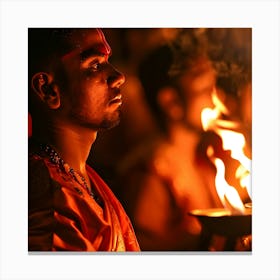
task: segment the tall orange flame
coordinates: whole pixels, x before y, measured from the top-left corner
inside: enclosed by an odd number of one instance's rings
[[[206,131],[210,130],[216,132],[221,137],[224,151],[230,151],[230,156],[239,162],[239,166],[236,171],[235,177],[239,182],[241,187],[246,188],[249,196],[251,197],[251,161],[244,153],[244,148],[246,143],[244,135],[241,133],[234,131],[239,125],[237,122],[221,119],[222,114],[228,115],[228,109],[218,97],[217,93],[215,88],[212,93],[212,100],[215,108],[204,108],[201,114],[201,120],[203,129]],[[235,187],[228,184],[225,178],[225,166],[223,161],[219,158],[215,157],[214,152],[212,147],[209,147],[207,153],[208,156],[215,166],[217,170],[215,182],[217,193],[221,201],[225,208],[230,209],[232,212],[245,213],[245,207]]]

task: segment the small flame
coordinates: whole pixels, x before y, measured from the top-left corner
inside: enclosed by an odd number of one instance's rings
[[[243,152],[246,143],[244,135],[232,130],[239,127],[239,123],[232,121],[219,119],[222,114],[229,114],[228,110],[221,100],[218,97],[215,88],[212,93],[212,100],[215,107],[213,108],[204,108],[201,114],[201,118],[202,126],[205,131],[210,130],[214,131],[221,137],[224,151],[230,151],[231,157],[239,162],[240,164],[235,173],[235,178],[239,180],[240,186],[247,189],[248,194],[251,198],[251,186],[250,182],[251,164],[251,160],[245,156],[244,151]],[[214,151],[212,147],[209,147],[207,151],[208,156],[216,167],[217,171],[215,179],[216,190],[221,201],[225,208],[230,209],[232,212],[245,213],[245,207],[236,189],[232,186],[228,184],[225,178],[225,166],[222,160],[214,156]]]

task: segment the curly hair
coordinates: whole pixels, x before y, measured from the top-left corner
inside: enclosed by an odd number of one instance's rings
[[[199,57],[204,57],[210,60],[216,72],[217,81],[217,86],[223,89],[226,93],[238,97],[240,87],[251,81],[252,77],[252,32],[251,28],[185,28],[187,29],[182,29],[175,41],[172,43],[171,48],[174,54],[174,61],[169,73],[172,76],[180,75],[183,71],[193,68],[196,64]]]

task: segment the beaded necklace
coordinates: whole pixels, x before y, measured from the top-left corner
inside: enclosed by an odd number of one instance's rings
[[[41,144],[40,145],[41,150],[45,152],[48,156],[51,162],[54,164],[61,170],[68,174],[70,174],[73,179],[82,186],[93,199],[102,207],[103,207],[103,203],[102,201],[97,194],[93,193],[89,186],[88,185],[85,178],[76,171],[66,163],[64,161],[58,154],[50,145],[46,144],[45,145]]]

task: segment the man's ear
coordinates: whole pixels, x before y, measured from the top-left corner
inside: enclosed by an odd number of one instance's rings
[[[45,72],[37,72],[32,78],[32,87],[34,91],[38,96],[49,108],[54,109],[58,109],[60,106],[60,93],[57,86],[53,83],[53,76]]]

